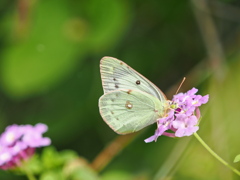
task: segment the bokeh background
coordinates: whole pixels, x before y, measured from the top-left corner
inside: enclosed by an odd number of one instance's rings
[[[98,109],[98,99],[103,93],[99,70],[99,61],[104,56],[111,56],[122,60],[156,84],[171,99],[183,77],[187,78],[180,90],[184,92],[196,86],[202,95],[210,94],[210,102],[201,108],[203,117],[200,126],[199,134],[217,153],[236,168],[240,169],[240,165],[232,163],[234,158],[240,151],[240,92],[240,0],[234,0],[131,0],[90,0],[86,1],[68,0],[0,0],[0,132],[4,131],[5,127],[12,124],[35,124],[40,122],[48,125],[49,129],[45,135],[52,139],[52,145],[59,151],[66,149],[71,149],[77,152],[80,157],[84,157],[89,163],[98,164],[100,160],[95,159],[107,146],[110,154],[105,154],[106,166],[101,168],[96,172],[101,180],[152,180],[213,180],[240,179],[236,175],[212,157],[194,137],[186,137],[179,139],[160,137],[157,142],[146,144],[143,140],[152,135],[156,128],[155,124],[146,128],[136,135],[124,136],[119,136],[115,133],[103,122]],[[0,171],[0,179],[25,179],[25,177],[17,176],[5,171]],[[108,145],[112,143],[119,143],[118,149]]]

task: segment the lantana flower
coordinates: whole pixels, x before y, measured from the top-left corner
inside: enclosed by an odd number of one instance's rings
[[[149,142],[156,141],[159,136],[163,135],[171,137],[178,137],[189,136],[196,132],[199,128],[198,125],[200,117],[200,113],[199,106],[200,106],[207,103],[209,98],[209,95],[202,96],[200,95],[196,95],[198,89],[194,88],[190,89],[192,90],[187,91],[187,93],[181,93],[174,95],[172,101],[169,101],[170,105],[170,108],[165,116],[157,120],[157,124],[158,126],[156,130],[154,135],[146,139],[145,138],[145,142]],[[167,131],[172,131],[170,132],[165,132]]]
[[[17,125],[15,124],[7,127],[0,137],[0,169],[4,169],[5,170],[9,169],[13,169],[19,166],[21,166],[21,163],[31,157],[34,153],[36,148],[50,145],[51,141],[50,139],[46,137],[42,137],[42,134],[47,131],[48,127],[44,124],[39,123],[34,126],[30,125]]]

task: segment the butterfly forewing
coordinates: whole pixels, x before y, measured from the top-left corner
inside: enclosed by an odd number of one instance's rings
[[[128,90],[120,89],[122,90],[112,91],[103,95],[99,100],[99,106],[101,115],[107,124],[116,132],[120,134],[125,134],[134,132],[139,130],[151,124],[155,123],[158,118],[163,117],[167,108],[167,101],[161,102],[155,97],[147,93],[135,90]]]
[[[152,83],[146,78],[137,72],[129,66],[123,62],[115,58],[111,57],[103,57],[100,63],[100,67],[102,82],[104,93],[108,93],[108,92],[116,90],[125,89],[139,90],[150,94],[156,97],[161,101],[166,101],[166,98],[159,88]]]

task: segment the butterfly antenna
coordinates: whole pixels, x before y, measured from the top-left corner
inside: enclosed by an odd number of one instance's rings
[[[186,80],[186,77],[184,77],[177,90],[175,94],[177,94],[185,80]]]

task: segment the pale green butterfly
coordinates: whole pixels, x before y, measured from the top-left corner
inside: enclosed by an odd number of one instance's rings
[[[103,89],[105,94],[99,98],[99,105],[100,113],[105,122],[118,134],[125,134],[132,133],[138,131],[147,126],[156,122],[160,118],[164,116],[169,108],[169,104],[165,96],[161,90],[146,78],[137,72],[125,63],[115,58],[111,57],[103,57],[100,62],[100,69]]]

